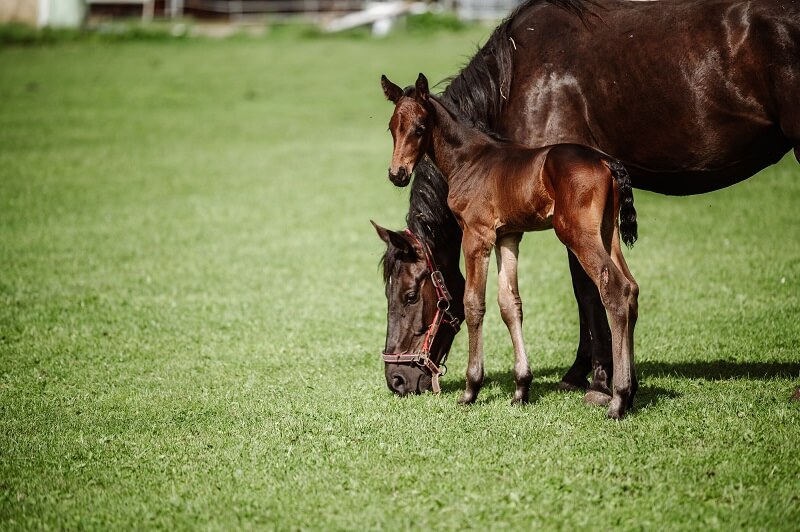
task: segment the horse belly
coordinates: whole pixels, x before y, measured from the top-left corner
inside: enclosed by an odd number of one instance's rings
[[[508,181],[505,182],[504,191],[495,193],[495,198],[505,198],[498,203],[496,225],[497,235],[518,232],[540,231],[552,228],[552,222],[554,203],[552,198],[539,178],[529,180],[521,186],[517,187],[512,192],[507,188]]]

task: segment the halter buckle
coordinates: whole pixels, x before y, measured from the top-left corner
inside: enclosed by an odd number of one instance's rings
[[[431,278],[439,294],[440,301],[443,300],[448,302],[448,308],[449,306],[449,302],[453,299],[447,288],[444,279],[443,275],[440,270],[436,270],[431,273]]]

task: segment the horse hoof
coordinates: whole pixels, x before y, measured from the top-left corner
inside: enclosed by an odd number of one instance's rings
[[[566,392],[579,392],[577,391],[583,392],[587,389],[588,383],[584,381],[582,384],[579,384],[562,380],[559,384],[559,390]]]
[[[467,394],[466,391],[458,400],[458,404],[462,405],[466,405],[474,403],[475,399],[475,396],[471,394]]]
[[[610,403],[611,399],[610,395],[594,390],[588,390],[584,396],[584,403],[597,406],[604,406]]]
[[[797,388],[791,398],[792,401],[800,401],[800,388]]]
[[[525,405],[529,403],[529,401],[527,397],[520,398],[516,397],[514,397],[511,402],[512,407],[513,406],[520,406]]]

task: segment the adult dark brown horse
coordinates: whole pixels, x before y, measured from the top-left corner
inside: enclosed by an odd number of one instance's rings
[[[462,246],[467,271],[464,304],[469,335],[469,357],[466,389],[460,403],[473,403],[484,380],[482,327],[485,310],[486,281],[492,248],[496,248],[500,311],[511,337],[515,355],[514,373],[516,385],[513,403],[527,403],[532,376],[522,336],[522,305],[518,289],[517,271],[518,249],[523,232],[552,229],[578,260],[597,287],[611,320],[613,360],[613,396],[608,412],[609,417],[619,419],[624,416],[636,382],[633,355],[634,326],[638,315],[638,287],[621,253],[620,239],[631,246],[637,237],[637,225],[628,173],[622,165],[597,151],[581,145],[567,144],[533,148],[495,138],[462,122],[454,111],[429,92],[427,79],[420,73],[414,88],[404,91],[384,76],[381,81],[384,93],[395,105],[389,128],[395,143],[389,176],[395,184],[405,183],[425,154],[442,172],[448,184],[448,205],[463,231]]]
[[[526,2],[505,21],[444,91],[443,98],[481,127],[528,145],[575,143],[592,146],[619,158],[630,170],[633,186],[670,195],[699,194],[731,185],[778,161],[792,147],[800,158],[800,107],[796,101],[800,88],[800,2],[788,0],[679,0],[667,2],[631,2],[616,0],[535,0]],[[586,387],[585,375],[595,368],[586,399],[602,403],[611,378],[610,333],[599,293],[572,253],[568,254],[581,325],[576,361],[561,381],[564,388]],[[452,240],[460,237],[454,219],[446,211],[446,185],[436,168],[424,159],[416,171],[407,223],[442,263],[457,264],[459,249]],[[418,349],[423,337],[407,324],[427,322],[432,315],[425,315],[435,297],[425,290],[416,306],[406,306],[398,299],[411,288],[407,282],[401,289],[387,288],[390,311],[386,346],[399,353]],[[386,363],[387,384],[397,393],[419,392],[431,388],[427,369],[410,365]],[[398,251],[391,242],[384,258],[384,270],[403,280],[408,269],[419,268],[420,257]],[[454,294],[463,289],[463,278],[451,268],[441,267],[447,285]],[[446,353],[452,337],[439,343]],[[439,334],[452,336],[448,328],[441,328]]]

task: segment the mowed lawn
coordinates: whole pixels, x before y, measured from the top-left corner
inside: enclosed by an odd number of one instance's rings
[[[272,37],[221,41],[83,42],[0,50],[0,529],[539,529],[739,529],[797,530],[800,525],[800,404],[788,401],[800,381],[800,169],[793,157],[732,188],[701,196],[675,199],[636,191],[640,240],[626,255],[641,288],[636,350],[641,386],[635,409],[621,423],[605,419],[605,409],[584,406],[581,395],[557,392],[557,382],[574,358],[579,328],[564,249],[551,232],[525,236],[520,267],[526,338],[535,375],[530,406],[511,407],[513,351],[490,292],[486,329],[487,384],[473,407],[455,404],[464,384],[466,331],[456,341],[441,394],[398,398],[387,392],[379,355],[384,343],[386,306],[378,264],[383,248],[368,220],[401,229],[409,197],[385,178],[392,142],[386,128],[391,110],[379,87],[380,73],[409,84],[421,70],[433,81],[455,74],[490,31],[480,28],[458,33],[392,37],[386,40]]]

